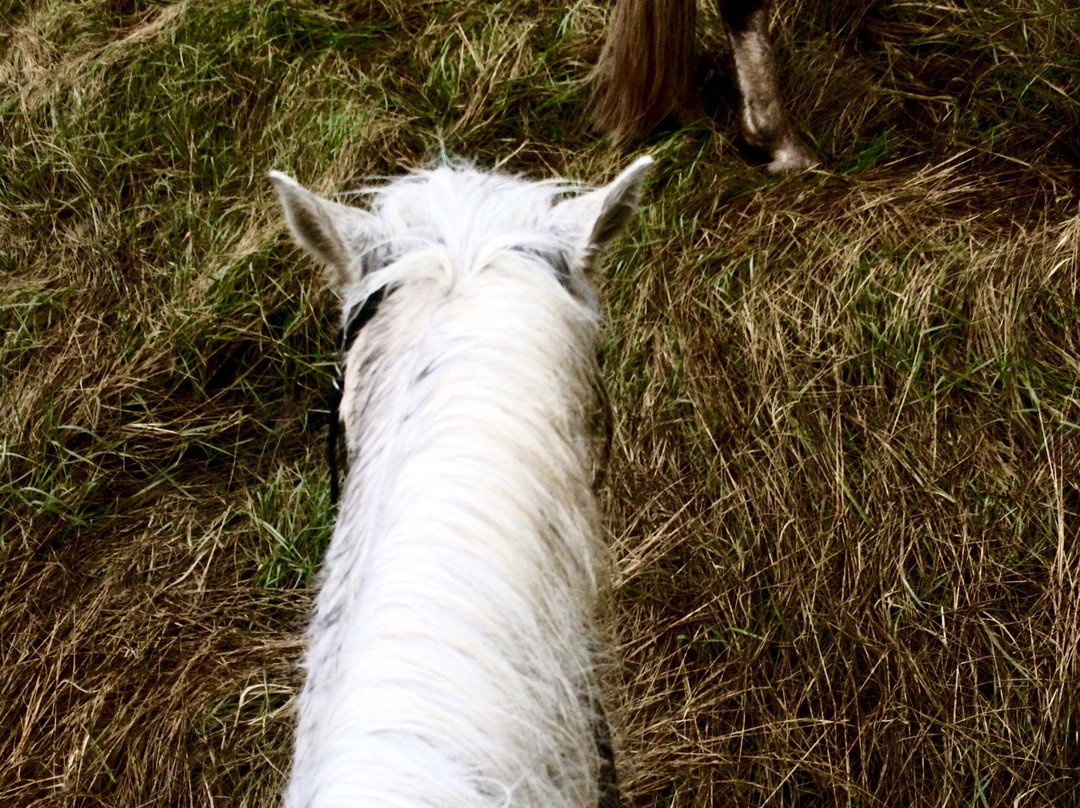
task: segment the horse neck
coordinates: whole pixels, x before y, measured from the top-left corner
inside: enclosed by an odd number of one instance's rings
[[[525,533],[537,540],[535,551],[543,557],[577,558],[590,568],[593,548],[580,546],[579,533],[592,534],[595,507],[591,491],[591,418],[596,406],[595,319],[554,283],[533,283],[523,295],[517,279],[494,276],[450,292],[436,284],[400,292],[385,301],[385,319],[364,335],[348,362],[343,408],[352,462],[335,538],[347,543],[357,530],[365,536],[388,538],[415,530],[424,534],[427,547],[444,535],[448,544],[464,530],[476,553],[478,537],[490,534],[487,550],[522,561],[531,548],[521,545]],[[552,541],[572,544],[566,547],[546,546]]]
[[[336,755],[362,748],[363,771],[346,778],[352,786],[424,802],[434,794],[474,790],[476,773],[515,785],[516,805],[595,805],[594,620],[603,555],[591,486],[587,434],[595,378],[595,320],[556,285],[513,296],[494,276],[489,282],[451,292],[437,286],[394,293],[350,354],[343,405],[353,458],[323,575],[310,642],[297,738],[296,795],[319,781]],[[304,722],[307,712],[320,715],[317,731]],[[493,792],[490,804],[503,804],[506,794]],[[340,770],[325,779],[341,781]]]

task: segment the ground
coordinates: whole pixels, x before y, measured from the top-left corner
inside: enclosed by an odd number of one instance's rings
[[[339,191],[451,154],[539,178],[555,174],[600,184],[641,152],[658,159],[641,213],[607,265],[605,368],[617,425],[605,505],[618,568],[608,612],[620,652],[610,688],[622,780],[631,806],[1075,806],[1080,783],[1080,188],[1080,12],[1063,0],[925,1],[780,0],[773,16],[782,78],[794,118],[822,165],[797,178],[769,178],[737,142],[725,40],[712,6],[702,9],[700,82],[707,119],[615,150],[587,122],[585,77],[599,50],[608,3],[364,0],[317,2],[0,0],[0,761],[0,804],[14,806],[275,806],[287,764],[300,632],[333,513],[321,440],[336,310],[315,266],[289,243],[266,171],[284,169],[321,192]]]

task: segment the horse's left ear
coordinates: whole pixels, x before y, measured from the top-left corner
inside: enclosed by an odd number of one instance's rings
[[[580,256],[586,269],[591,269],[596,259],[623,230],[638,206],[644,180],[654,161],[652,157],[644,156],[635,161],[606,186],[560,203],[552,210],[552,224],[559,234],[569,236],[581,252]]]
[[[274,184],[294,240],[317,260],[326,267],[331,281],[339,290],[360,280],[360,269],[354,258],[369,247],[376,237],[375,217],[361,209],[336,203],[316,195],[282,172],[272,171],[268,174]]]

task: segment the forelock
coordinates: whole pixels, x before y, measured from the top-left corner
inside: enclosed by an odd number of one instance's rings
[[[456,272],[466,274],[482,268],[502,251],[518,252],[532,261],[545,264],[561,279],[570,274],[569,255],[573,247],[562,234],[544,226],[546,218],[554,203],[562,196],[579,191],[579,187],[562,181],[535,182],[504,174],[481,173],[468,164],[456,163],[413,172],[384,186],[364,189],[359,192],[370,197],[369,208],[380,224],[384,239],[370,248],[373,255],[369,262],[374,267],[385,265],[388,254],[396,260],[411,253],[433,251],[444,254],[445,260]]]

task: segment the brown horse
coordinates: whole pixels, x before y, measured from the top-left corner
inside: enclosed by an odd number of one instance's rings
[[[697,106],[693,82],[696,0],[617,0],[607,30],[607,36],[594,74],[593,116],[615,142],[622,143],[651,130],[667,118],[682,123],[692,118]],[[750,146],[763,150],[771,156],[767,169],[772,173],[793,173],[805,170],[816,161],[794,130],[780,96],[768,27],[769,0],[720,0],[720,8],[732,48],[741,101],[740,120],[742,136]]]

